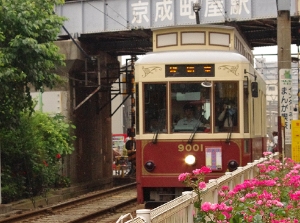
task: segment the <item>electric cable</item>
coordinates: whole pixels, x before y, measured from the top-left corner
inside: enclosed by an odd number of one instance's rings
[[[217,0],[213,0],[213,1],[217,7],[219,11],[220,11],[223,16],[226,22],[228,18],[227,19],[226,13],[227,13],[225,9],[224,5],[222,1],[220,1],[222,6],[223,10],[219,7],[219,4],[215,1]]]
[[[121,15],[111,7],[107,4],[109,3],[106,3],[106,7],[107,6],[112,10],[118,15],[125,21],[126,21],[127,24],[129,24],[129,21],[127,20]]]
[[[114,21],[127,29],[129,28],[126,26],[125,26],[116,20],[106,13],[102,11],[93,5],[88,2],[85,2],[94,8],[98,11],[102,13],[106,16]],[[125,20],[127,23],[129,22]]]

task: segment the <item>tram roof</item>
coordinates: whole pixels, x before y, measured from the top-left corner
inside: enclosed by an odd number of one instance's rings
[[[148,53],[136,61],[136,65],[141,64],[188,64],[211,63],[230,63],[234,62],[243,63],[249,63],[248,59],[242,55],[236,52],[231,51],[201,50],[197,50],[193,51],[189,50],[187,51],[168,51]]]

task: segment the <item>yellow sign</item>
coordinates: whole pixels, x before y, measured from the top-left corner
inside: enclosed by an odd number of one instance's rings
[[[292,157],[291,157],[294,161],[299,162],[300,162],[300,120],[292,120],[292,127],[291,131],[292,139],[292,145],[291,143],[292,149]]]
[[[284,127],[286,126],[286,122],[284,117],[282,115],[281,117],[281,126],[285,126]]]

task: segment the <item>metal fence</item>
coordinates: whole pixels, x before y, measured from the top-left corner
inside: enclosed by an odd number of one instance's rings
[[[194,206],[193,204],[196,199],[197,194],[191,191],[183,192],[181,196],[152,210],[148,209],[141,209],[136,211],[136,218],[126,221],[126,223],[157,223],[161,222],[168,223],[193,223],[193,216]],[[251,179],[257,176],[258,172],[257,164],[259,164],[267,160],[268,158],[260,158],[259,160],[255,160],[253,163],[249,163],[243,167],[238,167],[238,169],[232,172],[226,172],[222,177],[215,179],[209,180],[205,188],[202,192],[202,202],[218,203],[218,190],[223,186],[228,186],[231,190],[237,185],[243,183],[247,179]],[[276,153],[269,156],[269,158],[275,158],[279,158],[279,153]],[[121,216],[116,223],[122,223],[125,216]]]

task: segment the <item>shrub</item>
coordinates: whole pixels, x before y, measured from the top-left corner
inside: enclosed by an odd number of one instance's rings
[[[25,113],[22,116],[20,124],[17,129],[9,130],[1,130],[0,135],[1,143],[2,147],[1,151],[3,172],[2,173],[2,189],[3,203],[7,203],[22,198],[26,198],[41,195],[45,196],[48,191],[55,186],[57,182],[61,179],[60,172],[62,165],[62,160],[66,155],[71,153],[74,149],[73,144],[74,137],[71,130],[75,128],[72,124],[65,121],[64,117],[60,115],[56,115],[52,117],[45,113],[39,112],[35,112],[31,116]]]
[[[202,190],[205,186],[203,174],[195,174],[196,170],[191,174],[187,173],[179,175],[179,181],[194,189],[198,196],[198,200],[195,206],[197,210],[194,220],[200,223],[211,223],[216,222],[221,223],[226,222],[235,223],[253,222],[290,223],[298,223],[300,218],[300,164],[295,163],[292,159],[286,158],[283,163],[276,159],[269,159],[261,164],[257,165],[259,169],[259,175],[253,179],[246,180],[241,184],[237,185],[231,190],[226,186],[222,187],[219,192],[220,202],[216,204],[208,202],[202,203],[201,195]],[[266,156],[271,155],[267,151]]]

